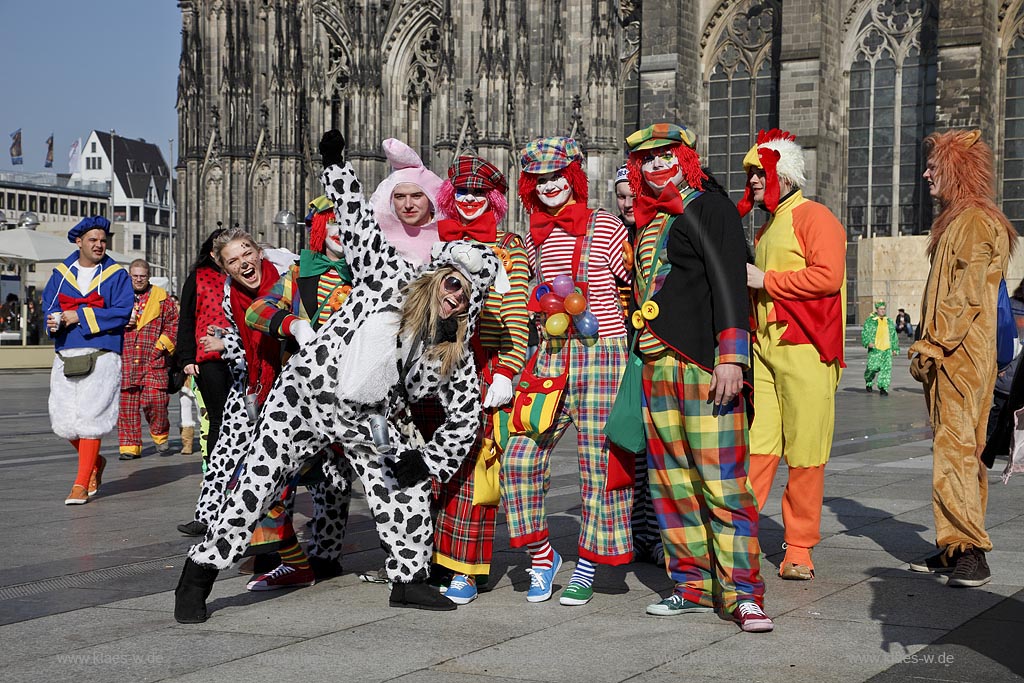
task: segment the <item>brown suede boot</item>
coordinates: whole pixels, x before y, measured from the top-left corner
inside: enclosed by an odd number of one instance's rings
[[[188,426],[181,428],[181,440],[182,444],[180,454],[183,455],[189,455],[193,454],[193,443],[195,432],[194,427]]]

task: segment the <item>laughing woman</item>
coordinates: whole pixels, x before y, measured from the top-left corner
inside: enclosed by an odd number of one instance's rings
[[[281,368],[281,341],[251,329],[245,323],[246,310],[257,297],[267,294],[278,280],[278,272],[271,262],[264,259],[262,251],[247,232],[239,228],[224,230],[213,242],[212,253],[215,260],[228,276],[224,291],[223,308],[230,325],[225,330],[211,326],[199,340],[199,347],[206,352],[218,352],[231,368],[232,383],[226,401],[219,435],[211,452],[195,514],[195,521],[207,526],[223,500],[230,479],[238,464],[238,455],[248,441],[259,410]]]

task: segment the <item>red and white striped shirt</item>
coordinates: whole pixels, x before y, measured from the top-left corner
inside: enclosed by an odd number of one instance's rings
[[[604,338],[625,336],[626,332],[616,278],[628,283],[632,281],[632,273],[626,269],[623,259],[623,246],[628,240],[628,233],[624,224],[616,217],[605,211],[598,209],[591,239],[587,273],[588,289],[587,298],[590,310],[599,322],[599,337]],[[572,260],[577,238],[556,227],[543,243],[543,261],[537,269],[537,250],[528,231],[524,238],[525,245],[531,268],[548,283],[561,274],[575,278],[572,268]],[[586,220],[590,221],[592,215],[588,214]]]

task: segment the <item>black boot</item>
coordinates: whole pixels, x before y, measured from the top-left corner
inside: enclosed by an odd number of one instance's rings
[[[343,573],[342,564],[336,560],[331,560],[310,555],[309,560],[310,567],[313,571],[315,578],[318,583],[325,580],[339,576]]]
[[[177,622],[182,623],[201,623],[207,621],[206,601],[211,591],[219,572],[216,568],[201,565],[188,558],[185,562],[179,582],[175,590],[175,602],[174,615]]]
[[[435,611],[448,611],[457,609],[457,605],[453,602],[423,581],[408,583],[394,582],[390,597],[389,604],[393,607],[411,608]]]
[[[177,530],[186,536],[199,537],[204,536],[207,530],[207,525],[204,523],[197,520],[190,521],[192,522],[177,525]]]

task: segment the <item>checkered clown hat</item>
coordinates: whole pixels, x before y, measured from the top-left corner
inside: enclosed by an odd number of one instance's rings
[[[692,149],[696,148],[697,137],[695,133],[687,128],[673,124],[665,123],[658,123],[633,133],[627,137],[626,142],[631,152],[678,144],[684,144]]]
[[[495,166],[483,158],[475,156],[459,156],[448,170],[448,178],[454,188],[486,191],[497,190],[503,194],[507,191],[507,182],[503,173]]]
[[[523,172],[535,175],[540,175],[560,170],[565,168],[575,161],[583,162],[583,157],[578,144],[573,138],[563,137],[546,137],[529,142],[521,151],[521,163]]]

